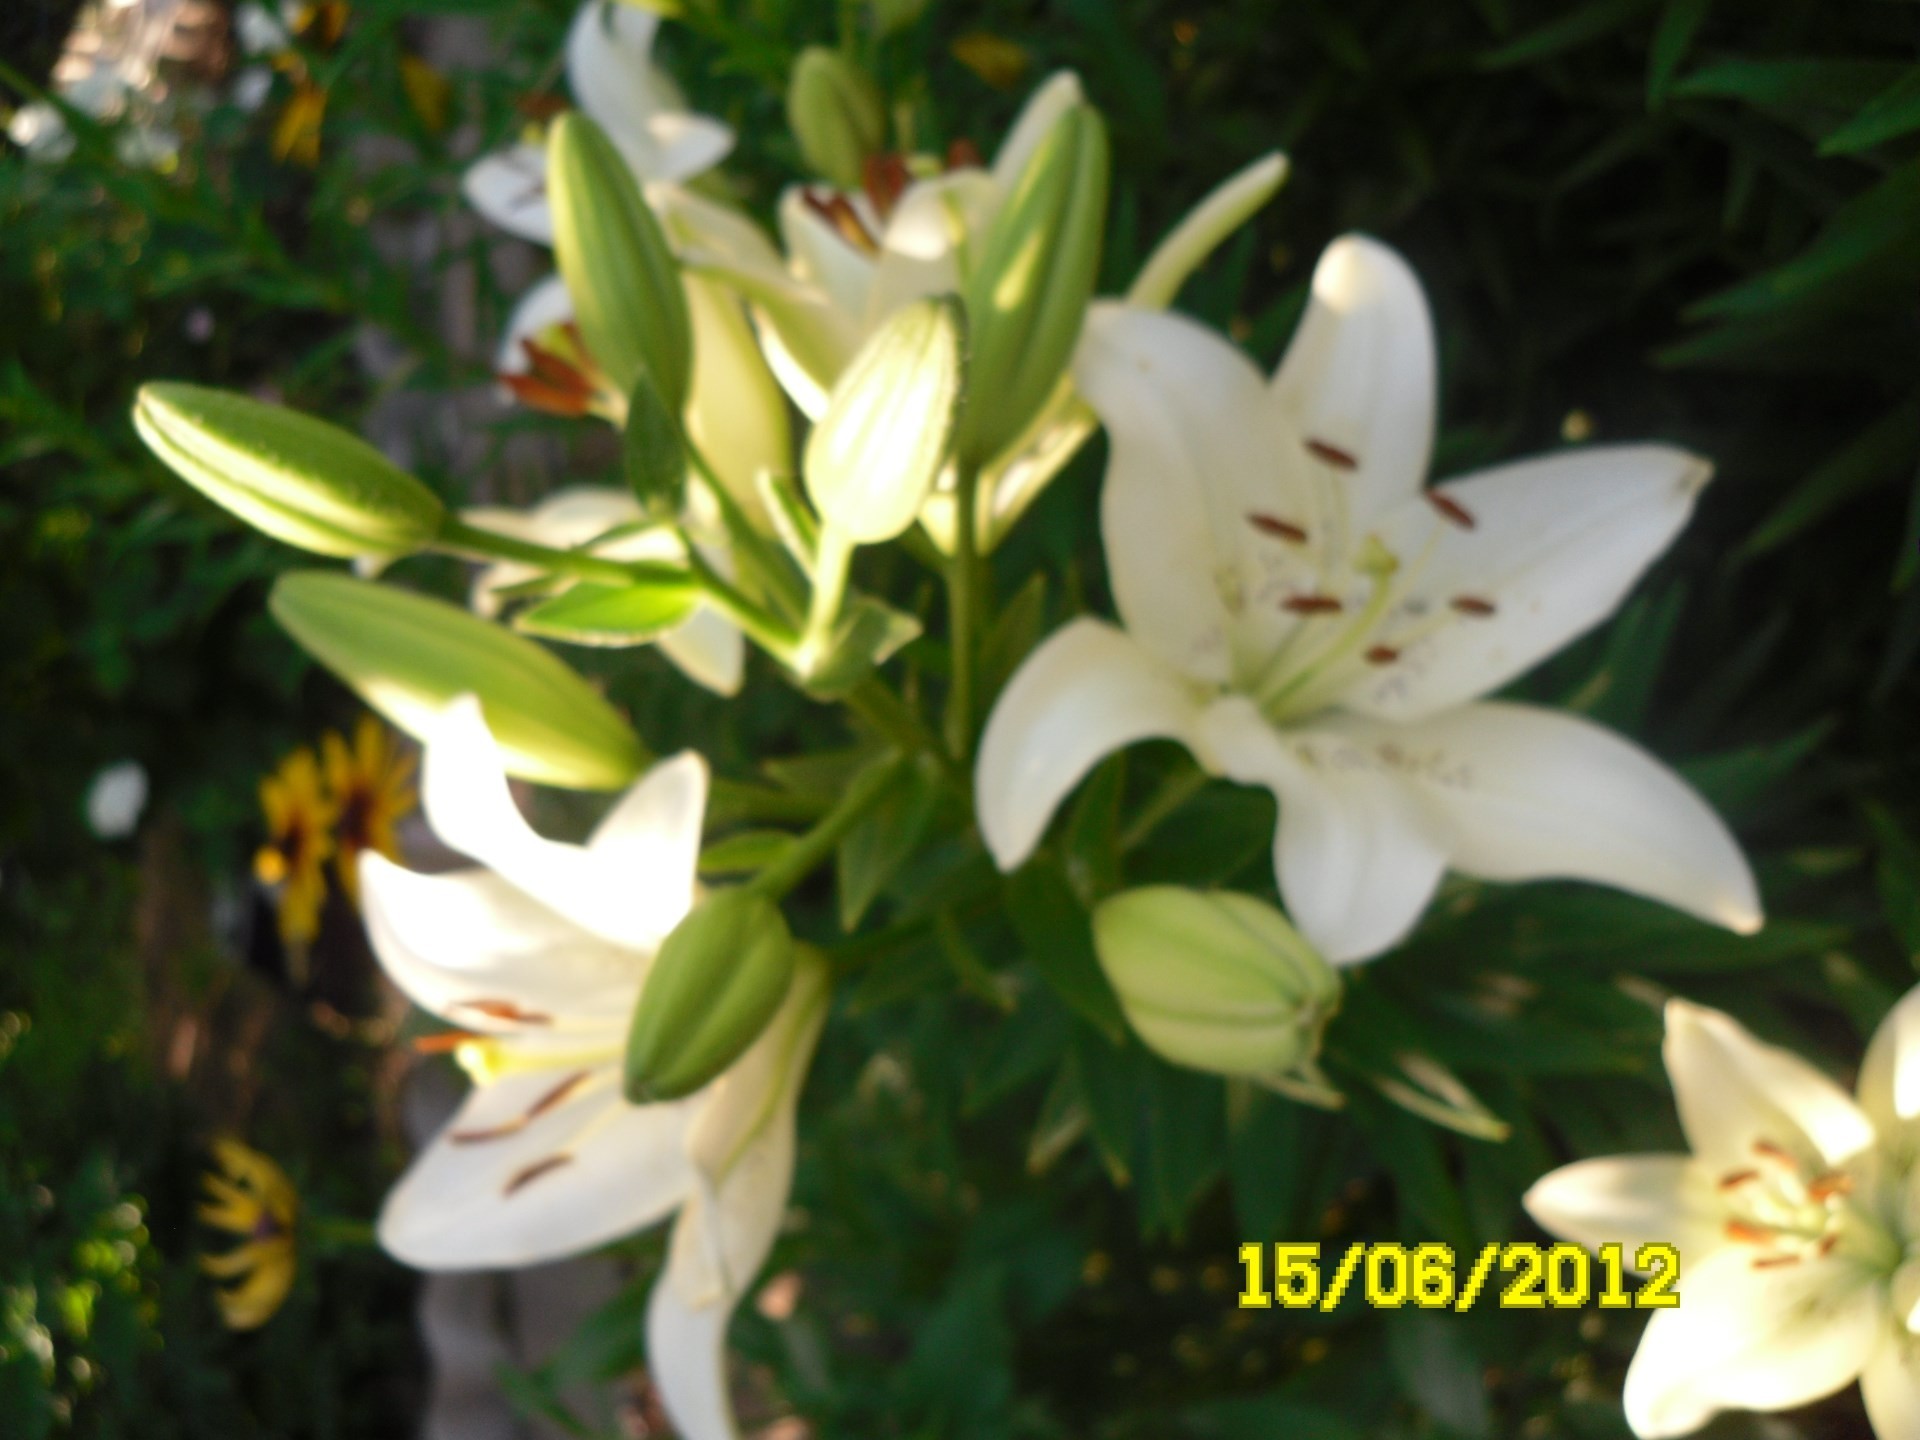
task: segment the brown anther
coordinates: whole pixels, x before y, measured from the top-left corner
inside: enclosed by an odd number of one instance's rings
[[[1799,1162],[1789,1151],[1769,1140],[1762,1139],[1754,1141],[1751,1147],[1754,1153],[1796,1171],[1800,1168]]]
[[[519,96],[514,102],[514,108],[529,120],[538,123],[550,121],[571,108],[566,99],[554,93],[529,93]]]
[[[1853,1192],[1854,1184],[1851,1176],[1840,1172],[1829,1172],[1818,1176],[1807,1186],[1808,1197],[1815,1201],[1824,1201],[1831,1197],[1848,1195]]]
[[[497,380],[510,391],[519,402],[531,409],[566,418],[579,418],[588,414],[591,407],[591,396],[551,384],[530,374],[513,374],[503,373],[496,376]]]
[[[1359,461],[1352,453],[1323,440],[1310,438],[1305,441],[1305,448],[1318,459],[1341,470],[1352,471],[1358,469]]]
[[[1722,1191],[1732,1190],[1759,1177],[1759,1171],[1750,1168],[1733,1171],[1722,1177],[1718,1183],[1718,1189]]]
[[[1771,1228],[1739,1220],[1730,1220],[1725,1223],[1724,1233],[1728,1239],[1742,1243],[1762,1245],[1772,1243],[1775,1238],[1775,1233]]]
[[[1364,657],[1369,664],[1380,665],[1392,664],[1400,658],[1400,650],[1386,645],[1374,645],[1366,651]]]
[[[1449,603],[1454,610],[1463,615],[1475,618],[1484,618],[1493,616],[1498,610],[1494,602],[1481,597],[1469,595],[1460,595],[1452,598]]]
[[[544,1013],[526,1010],[516,1002],[506,999],[483,998],[456,1002],[448,1009],[469,1009],[493,1019],[511,1023],[541,1026],[551,1025],[552,1017]]]
[[[1821,1258],[1828,1257],[1837,1246],[1840,1238],[1838,1234],[1826,1234],[1818,1243],[1817,1251]]]
[[[876,213],[884,222],[890,215],[911,179],[903,156],[895,151],[867,156],[863,161],[862,174],[863,187],[874,207]]]
[[[1750,1262],[1752,1268],[1758,1270],[1779,1268],[1800,1263],[1802,1257],[1792,1254],[1756,1257]]]
[[[877,240],[868,230],[853,205],[841,194],[809,187],[801,191],[803,203],[828,224],[849,244],[867,254],[876,254],[879,248]]]
[[[520,343],[529,365],[530,373],[538,379],[561,389],[591,394],[592,387],[591,379],[581,370],[554,352],[530,338],[523,337]]]
[[[538,1178],[570,1163],[573,1156],[561,1152],[524,1167],[509,1178],[503,1188],[503,1195],[511,1195]]]
[[[519,1132],[541,1115],[560,1105],[590,1076],[591,1072],[583,1070],[568,1075],[541,1095],[520,1115],[497,1125],[478,1130],[454,1131],[447,1136],[452,1143],[461,1144],[481,1143],[507,1137]]]
[[[984,159],[977,145],[968,137],[961,137],[954,140],[948,145],[945,158],[946,168],[950,171],[965,168],[983,168]]]
[[[530,1118],[523,1114],[492,1126],[478,1129],[450,1131],[447,1137],[450,1143],[462,1145],[484,1143],[506,1138],[525,1130]]]
[[[1472,513],[1457,501],[1444,493],[1436,490],[1424,491],[1426,500],[1444,519],[1462,529],[1469,530],[1476,528],[1477,521]]]
[[[1249,513],[1246,517],[1248,523],[1262,534],[1297,544],[1305,544],[1308,539],[1308,532],[1301,526],[1268,514],[1260,513]]]
[[[1342,601],[1334,597],[1316,594],[1290,596],[1282,602],[1282,608],[1289,612],[1303,615],[1337,613],[1343,609]]]
[[[451,1053],[467,1042],[480,1038],[473,1032],[456,1029],[413,1038],[411,1045],[416,1053],[426,1055]]]
[[[526,1119],[531,1120],[557,1107],[572,1095],[591,1075],[591,1071],[583,1070],[568,1075],[558,1082],[533,1103],[526,1112]]]

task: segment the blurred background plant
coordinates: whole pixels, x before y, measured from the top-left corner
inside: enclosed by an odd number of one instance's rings
[[[1517,687],[1587,712],[1677,758],[1755,850],[1770,908],[1767,930],[1741,941],[1636,901],[1572,888],[1452,886],[1414,943],[1357,978],[1330,1039],[1387,1069],[1414,1044],[1453,1067],[1511,1137],[1473,1141],[1362,1095],[1339,1117],[1260,1097],[1225,1124],[1220,1084],[1106,1042],[1076,931],[1075,870],[1148,882],[1264,884],[1271,801],[1217,786],[1123,855],[1117,802],[1178,762],[1170,748],[1109,762],[1077,801],[1062,870],[1037,872],[991,948],[934,939],[856,986],[810,1086],[794,1229],[735,1332],[764,1421],[795,1412],[828,1436],[1623,1436],[1617,1386],[1641,1322],[1629,1314],[1245,1313],[1234,1308],[1242,1241],[1525,1237],[1519,1191],[1566,1155],[1674,1147],[1651,998],[1678,989],[1844,1071],[1920,956],[1920,807],[1912,739],[1920,618],[1920,22],[1911,3],[1296,0],[1283,8],[1113,0],[805,6],[793,0],[682,0],[660,52],[694,103],[742,137],[722,182],[763,216],[801,161],[783,121],[787,72],[802,45],[839,42],[878,77],[901,135],[930,148],[997,136],[1034,80],[1071,65],[1112,124],[1116,164],[1108,290],[1209,183],[1275,145],[1294,158],[1289,186],[1188,288],[1181,302],[1272,363],[1299,311],[1317,250],[1343,229],[1373,231],[1408,253],[1435,301],[1443,344],[1441,473],[1562,443],[1658,436],[1713,456],[1721,472],[1698,521],[1621,618]],[[125,420],[134,386],[156,376],[223,384],[363,424],[451,499],[525,501],[618,459],[563,449],[558,426],[493,399],[489,346],[539,258],[473,223],[457,197],[460,164],[552,110],[567,0],[357,1],[344,20],[275,14],[288,42],[256,61],[218,4],[27,2],[0,14],[0,81],[22,107],[59,88],[69,148],[18,122],[0,177],[0,1039],[0,1410],[12,1434],[302,1436],[400,1434],[422,1393],[398,1267],[351,1252],[302,1271],[287,1307],[252,1338],[229,1338],[196,1267],[195,1187],[213,1134],[230,1131],[278,1157],[309,1204],[365,1215],[400,1160],[391,1029],[347,917],[295,974],[250,879],[258,782],[282,753],[352,709],[267,622],[261,599],[285,554],[232,525],[148,458]],[[1084,600],[1105,605],[1091,514],[1102,464],[1094,444],[994,558],[1005,594],[1033,572],[999,645],[1007,662]],[[696,738],[723,773],[832,739],[798,700],[726,709],[648,656],[613,691],[660,751]],[[641,1364],[632,1298],[624,1295],[557,1359],[510,1382],[527,1413],[591,1434],[560,1396]],[[152,781],[134,838],[105,841],[86,824],[92,777],[131,757]],[[1854,1397],[1776,1421],[1728,1418],[1714,1435],[1865,1435]],[[819,765],[775,777],[804,800],[842,778]],[[906,916],[925,874],[874,880]],[[657,1239],[621,1249],[644,1272]]]

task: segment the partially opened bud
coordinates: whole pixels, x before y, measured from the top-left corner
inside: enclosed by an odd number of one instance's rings
[[[795,945],[776,903],[746,888],[734,888],[710,894],[668,935],[649,971],[632,1018],[626,1055],[625,1094],[636,1104],[676,1099],[702,1088],[748,1049],[773,1018],[789,988],[795,969]]]
[[[648,372],[674,415],[683,411],[690,383],[692,342],[688,306],[678,269],[660,227],[624,158],[591,118],[571,112],[556,120],[549,132],[547,182],[553,220],[555,255],[588,348],[618,393],[631,395],[642,371]]]
[[[1098,274],[1106,217],[1110,157],[1106,129],[1097,111],[1076,100],[1061,112],[1028,160],[1007,201],[988,230],[965,296],[972,343],[969,361],[972,386],[956,447],[968,463],[984,464],[1017,438],[1053,393],[1070,360]]]
[[[843,189],[856,189],[862,184],[866,158],[880,152],[886,140],[886,117],[882,98],[875,83],[863,70],[838,52],[819,45],[802,49],[791,72],[786,102],[789,123],[808,168]]]
[[[1096,951],[1131,1025],[1149,1047],[1176,1064],[1228,1075],[1263,1076],[1282,1074],[1313,1060],[1323,1028],[1338,1006],[1341,987],[1333,970],[1273,907],[1244,894],[1155,886],[1120,893],[1096,906],[1093,918]]]
[[[807,489],[826,522],[857,543],[874,543],[898,536],[913,523],[945,462],[962,391],[961,318],[958,302],[950,298],[917,301],[898,310],[868,339],[835,384],[826,409],[809,436],[803,463]]]
[[[448,703],[464,693],[476,694],[509,773],[537,782],[578,789],[617,789],[630,783],[646,763],[646,752],[632,729],[588,683],[540,645],[440,600],[326,570],[284,574],[273,588],[268,607],[282,627],[315,658],[400,729],[423,739]]]
[[[310,416],[223,391],[182,383],[150,383],[138,391],[133,414],[136,429],[152,451],[186,481],[243,520],[282,542],[329,556],[394,558],[418,552],[433,540],[444,520],[445,508],[433,492],[360,438]]]

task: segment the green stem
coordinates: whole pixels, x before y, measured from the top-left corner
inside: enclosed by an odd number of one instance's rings
[[[802,669],[807,670],[824,657],[832,641],[834,627],[840,616],[854,545],[838,527],[829,523],[823,527],[818,539],[812,577],[813,591],[801,648]]]
[[[946,780],[963,794],[967,791],[966,773],[948,752],[920,714],[897,695],[875,675],[870,674],[842,698],[847,706],[881,736],[904,750],[932,755],[938,760]]]
[[[1197,766],[1188,766],[1167,778],[1120,835],[1118,842],[1119,851],[1124,854],[1139,845],[1166,819],[1206,787],[1211,777]]]
[[[706,599],[771,654],[789,664],[800,637],[791,626],[742,593],[706,561],[690,538],[683,536],[688,569],[699,584]]]
[[[309,1214],[302,1225],[308,1237],[318,1250],[327,1251],[350,1249],[372,1249],[378,1244],[374,1225],[367,1221],[335,1216],[318,1216]]]
[[[946,566],[951,638],[951,679],[946,717],[946,738],[951,755],[964,764],[970,755],[973,735],[974,699],[974,656],[979,584],[979,560],[976,527],[976,499],[979,477],[978,466],[963,463],[959,466],[956,488],[955,552]]]
[[[450,516],[444,521],[433,548],[469,559],[516,561],[585,580],[617,585],[628,585],[657,567],[640,567],[635,564],[606,559],[578,550],[563,550],[485,530]]]
[[[896,754],[868,766],[852,782],[835,806],[810,830],[796,839],[780,858],[761,870],[747,888],[778,902],[831,854],[841,838],[887,795],[899,775],[906,758]]]
[[[738,499],[688,437],[685,442],[688,456],[719,510],[738,562],[766,585],[767,592],[790,618],[798,618],[804,611],[806,597],[792,569],[753,523]]]

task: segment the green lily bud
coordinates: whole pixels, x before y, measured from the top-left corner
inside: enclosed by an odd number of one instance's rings
[[[425,549],[440,529],[446,510],[434,493],[360,438],[312,417],[235,394],[189,384],[161,382],[141,387],[132,413],[137,432],[153,452],[188,483],[255,528],[296,547],[331,556],[396,558]]]
[[[843,189],[856,189],[862,184],[866,158],[880,152],[886,140],[886,117],[881,94],[871,77],[839,52],[818,45],[802,49],[792,69],[786,100],[788,120],[808,168]]]
[[[972,345],[969,360],[972,388],[955,447],[962,460],[984,465],[1017,438],[1051,396],[1070,360],[1097,277],[1106,218],[1110,161],[1106,129],[1100,115],[1082,101],[1065,108],[1029,159],[1008,200],[987,231],[966,295]]]
[[[1323,1028],[1339,1005],[1338,976],[1276,909],[1252,897],[1230,892],[1201,892],[1173,886],[1153,886],[1124,892],[1099,904],[1092,915],[1096,952],[1132,1027],[1149,1047],[1176,1064],[1227,1075],[1264,1076],[1284,1074],[1314,1059]]]
[[[663,233],[624,158],[592,119],[573,111],[558,118],[549,132],[547,184],[553,218],[555,255],[588,348],[612,384],[623,394],[631,394],[643,370],[649,374],[674,415],[683,412],[690,383],[692,343],[688,303],[676,264]]]
[[[269,597],[269,609],[281,626],[309,653],[400,729],[421,738],[449,701],[464,693],[476,694],[509,773],[534,781],[576,789],[607,790],[627,786],[649,761],[640,740],[612,706],[581,677],[540,645],[440,600],[329,571],[303,571],[282,575]]]
[[[962,315],[957,301],[950,297],[914,302],[896,311],[864,344],[835,384],[824,412],[810,434],[803,457],[807,489],[826,523],[857,543],[877,543],[899,535],[913,523],[945,463],[962,392]]]
[[[795,945],[776,903],[746,888],[733,888],[710,894],[667,936],[648,973],[631,1021],[625,1061],[625,1094],[635,1104],[677,1099],[702,1088],[748,1049],[774,1017],[791,984],[795,967]]]

